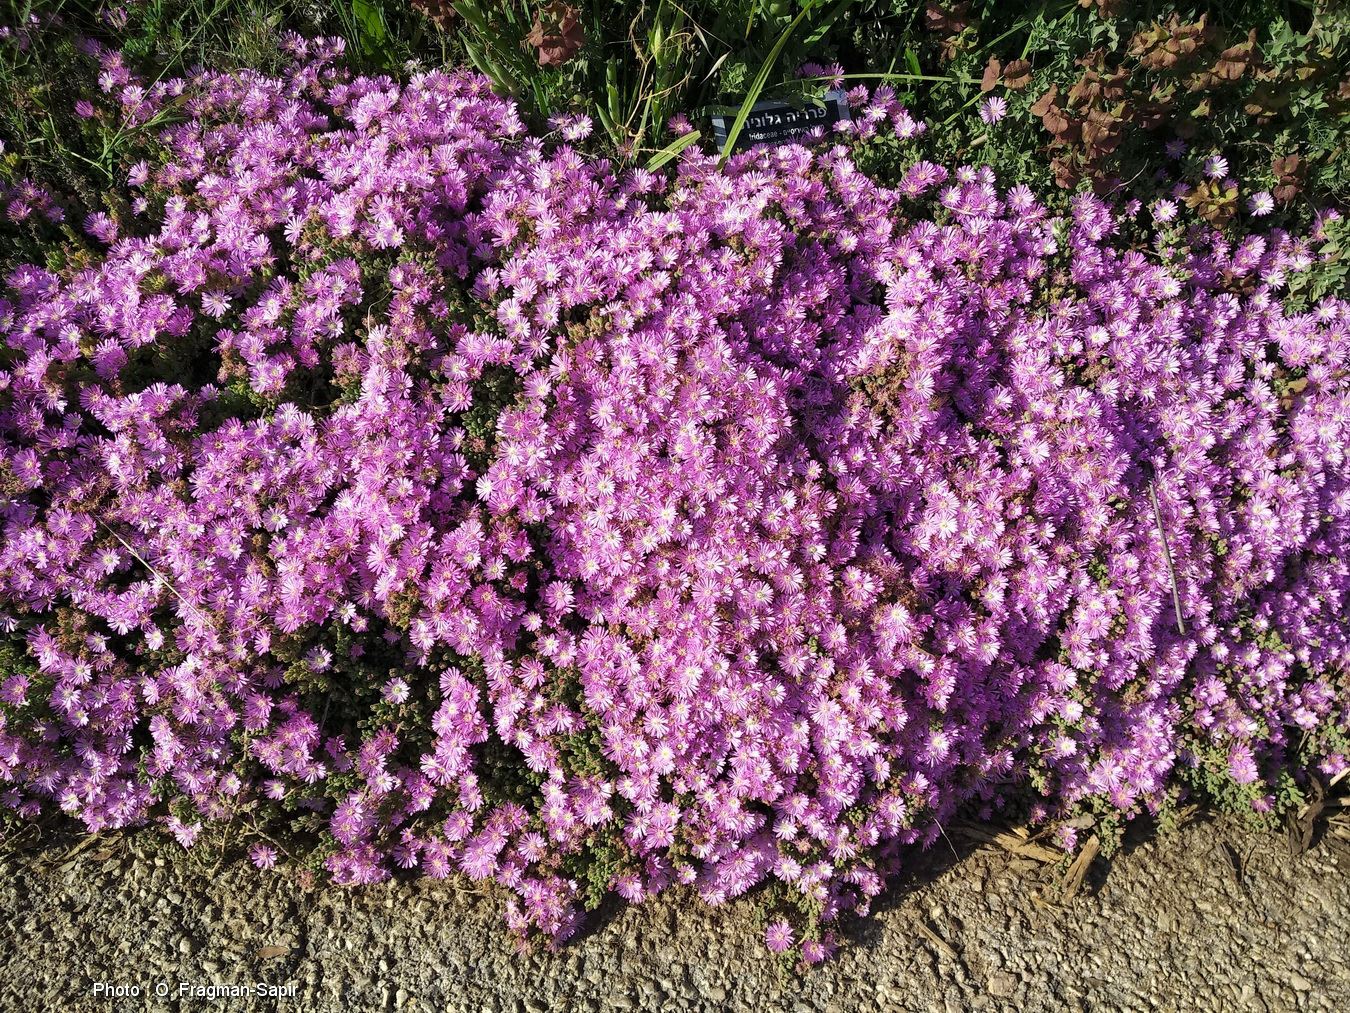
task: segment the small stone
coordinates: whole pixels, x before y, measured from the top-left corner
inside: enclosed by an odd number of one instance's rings
[[[1297,972],[1293,972],[1290,977],[1290,983],[1295,990],[1305,992],[1312,990],[1312,983],[1306,978]]]
[[[990,995],[996,998],[1009,998],[1014,992],[1018,983],[1014,976],[1004,971],[998,971],[990,975],[987,984],[987,989]]]

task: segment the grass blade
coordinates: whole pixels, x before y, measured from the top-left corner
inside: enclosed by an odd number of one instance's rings
[[[654,170],[662,166],[674,158],[686,148],[698,141],[702,134],[696,130],[681,136],[671,143],[654,154],[648,161],[646,166],[647,170]]]
[[[819,44],[826,36],[836,20],[843,11],[853,4],[854,0],[840,0],[811,32],[804,41],[807,46],[813,46]]]

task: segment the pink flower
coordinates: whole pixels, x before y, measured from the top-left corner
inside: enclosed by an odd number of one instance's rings
[[[275,866],[277,859],[277,854],[274,848],[264,843],[259,842],[253,845],[249,851],[250,860],[259,870],[268,870]]]
[[[782,917],[770,922],[765,933],[766,946],[774,953],[781,953],[791,948],[794,942],[793,931],[788,921]]]
[[[999,96],[992,96],[982,102],[979,108],[979,115],[982,121],[991,125],[996,123],[1003,119],[1008,110],[1007,100]]]
[[[1230,774],[1238,784],[1251,784],[1258,779],[1259,773],[1250,747],[1244,743],[1235,743],[1230,749],[1228,755],[1228,769]]]

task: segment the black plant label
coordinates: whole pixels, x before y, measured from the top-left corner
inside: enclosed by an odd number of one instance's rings
[[[796,141],[813,128],[822,126],[829,136],[835,123],[852,120],[846,94],[841,90],[831,90],[822,99],[799,106],[779,101],[762,101],[754,105],[736,141],[735,150],[741,150],[759,144],[781,144]],[[718,147],[724,146],[736,113],[713,115],[712,122]]]

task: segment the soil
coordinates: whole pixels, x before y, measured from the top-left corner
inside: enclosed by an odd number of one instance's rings
[[[357,889],[301,884],[293,871],[259,872],[243,860],[213,868],[149,831],[51,841],[0,857],[0,1010],[102,1011],[127,1009],[495,1011],[826,1011],[1111,1010],[1332,1011],[1350,1009],[1350,855],[1330,839],[1295,857],[1283,837],[1249,834],[1225,822],[1202,822],[1130,845],[1110,861],[1095,860],[1076,896],[1063,900],[1064,867],[952,834],[896,882],[871,917],[849,924],[839,954],[823,966],[799,973],[768,953],[751,899],[710,909],[691,892],[674,892],[642,905],[601,908],[580,937],[555,952],[517,953],[501,924],[502,894],[461,880],[406,879]],[[203,986],[256,982],[283,987],[283,997],[193,998],[179,994],[180,983]]]

